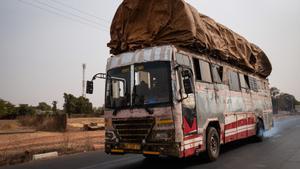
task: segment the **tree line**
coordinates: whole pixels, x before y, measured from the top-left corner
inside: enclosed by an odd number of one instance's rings
[[[51,106],[45,102],[39,102],[37,106],[32,106],[27,104],[23,104],[15,105],[7,101],[0,98],[0,119],[14,119],[19,116],[29,115],[44,114],[48,114],[65,113],[69,115],[69,116],[73,114],[102,115],[104,114],[104,109],[101,107],[97,108],[93,106],[91,102],[86,98],[81,96],[77,97],[71,94],[64,93],[64,101],[63,110],[58,109],[57,106],[57,101],[53,101]]]
[[[295,112],[296,110],[296,105],[300,105],[300,102],[295,98],[296,97],[288,93],[279,92],[281,91],[278,88],[274,87],[273,86],[270,90],[272,98],[273,113],[276,114],[279,112],[277,111],[286,111]]]

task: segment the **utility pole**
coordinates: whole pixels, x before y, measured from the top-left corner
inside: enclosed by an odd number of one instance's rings
[[[84,63],[82,64],[83,72],[82,71],[83,75],[82,86],[82,97],[85,97],[85,74],[86,64]]]

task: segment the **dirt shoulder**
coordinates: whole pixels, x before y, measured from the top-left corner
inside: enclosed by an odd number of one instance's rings
[[[98,149],[103,149],[104,145],[104,130],[92,131],[82,131],[82,125],[92,122],[96,122],[103,126],[103,119],[95,118],[81,118],[79,119],[72,119],[68,121],[68,128],[67,132],[52,132],[34,131],[23,133],[17,131],[27,131],[31,129],[20,127],[16,121],[1,121],[2,126],[0,130],[0,145],[0,165],[13,164],[32,160],[32,155],[36,154],[49,152],[53,151],[57,151],[59,155],[80,152],[97,150]]]
[[[31,160],[31,156],[34,154],[43,153],[51,151],[56,151],[60,154],[65,154],[77,152],[89,151],[103,148],[104,140],[104,131],[78,131],[74,132],[67,132],[63,133],[49,132],[38,132],[32,133],[16,134],[0,135],[0,165],[7,164],[11,164]]]

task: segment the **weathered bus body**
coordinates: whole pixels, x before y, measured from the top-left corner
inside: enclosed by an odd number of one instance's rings
[[[142,154],[146,156],[161,155],[180,157],[188,157],[206,151],[210,160],[215,160],[219,154],[220,144],[224,144],[253,136],[262,139],[263,131],[272,128],[272,108],[268,80],[252,73],[246,72],[235,66],[212,58],[205,55],[197,54],[173,45],[167,45],[140,49],[133,52],[126,52],[109,58],[107,62],[107,76],[122,80],[106,79],[105,105],[106,109],[105,114],[105,151],[112,154],[135,153]]]

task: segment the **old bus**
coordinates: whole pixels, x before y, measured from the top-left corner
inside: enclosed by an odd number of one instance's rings
[[[262,140],[264,131],[272,128],[272,116],[271,99],[267,79],[262,78],[255,74],[243,70],[231,64],[214,59],[204,54],[197,54],[171,45],[146,48],[110,57],[107,62],[107,74],[96,74],[93,79],[98,78],[106,78],[105,101],[105,153],[116,154],[135,153],[142,154],[147,157],[158,156],[189,157],[205,151],[210,161],[218,158],[220,150],[220,145],[241,139],[252,137]],[[87,92],[92,94],[92,80],[87,84]]]

